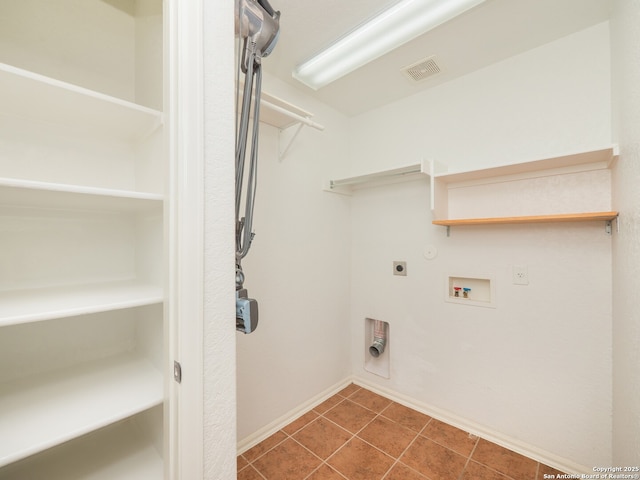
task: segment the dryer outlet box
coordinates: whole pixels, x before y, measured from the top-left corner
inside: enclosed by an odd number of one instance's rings
[[[394,261],[393,264],[393,274],[395,275],[402,276],[406,276],[407,274],[407,269],[406,262],[404,261]]]

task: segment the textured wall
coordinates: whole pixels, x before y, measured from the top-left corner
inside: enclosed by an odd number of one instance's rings
[[[454,228],[448,239],[443,228],[431,225],[427,181],[361,190],[352,199],[352,362],[354,374],[432,406],[441,408],[492,430],[587,468],[611,461],[611,241],[602,223]],[[436,159],[457,169],[520,161],[610,144],[611,140],[609,33],[606,22],[437,88],[354,119],[352,143],[353,173],[412,163],[423,157]],[[489,275],[495,279],[497,305],[495,309],[445,303],[445,276]],[[385,380],[364,372],[364,317],[390,321],[391,380]],[[527,287],[511,284],[511,265],[527,265],[531,282]],[[393,260],[408,261],[407,277],[391,276]],[[437,247],[438,257],[427,261],[421,253],[429,243]],[[588,59],[599,58],[596,69]]]
[[[204,478],[211,480],[236,480],[236,449],[235,341],[234,240],[234,102],[234,65],[233,2],[208,2],[204,1],[205,45],[204,81],[205,95],[204,113],[205,119],[205,135],[204,139],[205,157],[205,263],[203,267],[205,273],[204,296],[204,432]]]
[[[620,156],[614,174],[614,208],[620,211],[619,226],[620,232],[614,235],[613,278],[613,465],[638,465],[640,461],[640,378],[640,312],[637,301],[637,293],[640,288],[640,187],[640,61],[640,3],[636,0],[615,0],[611,24],[612,35],[614,103],[617,140],[620,144]]]
[[[423,157],[445,163],[452,170],[470,169],[480,165],[498,165],[601,147],[611,142],[610,54],[608,24],[604,23],[480,70],[476,72],[357,117],[353,120],[351,165],[353,174],[365,173],[373,169],[412,163]]]
[[[322,178],[328,179],[347,164],[347,121],[344,116],[272,78],[265,78],[264,90],[315,114],[313,120],[327,127],[322,132],[304,126],[284,159],[278,159],[278,149],[284,147],[277,129],[261,123],[258,183],[254,222],[255,237],[251,250],[243,263],[249,295],[259,301],[260,317],[258,329],[249,335],[237,333],[238,391],[238,439],[242,440],[346,378],[350,371],[348,347],[349,261],[349,203],[347,198],[322,191]]]

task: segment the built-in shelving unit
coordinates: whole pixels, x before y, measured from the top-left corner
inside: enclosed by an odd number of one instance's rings
[[[434,217],[433,224],[449,227],[483,225],[605,221],[610,229],[610,222],[619,216],[617,212],[611,210],[611,188],[610,169],[617,155],[617,149],[614,145],[609,147],[543,159],[463,172],[447,172],[443,166],[435,162],[431,163],[431,207]]]
[[[36,0],[3,5],[3,17],[9,21],[0,32],[0,287],[0,471],[0,479],[46,478],[51,479],[154,479],[163,478],[163,408],[165,395],[164,324],[166,165],[164,113],[154,108],[163,104],[163,30],[162,1],[133,2],[128,6],[95,0],[86,0],[69,10],[55,0]],[[99,29],[100,35],[85,35]]]

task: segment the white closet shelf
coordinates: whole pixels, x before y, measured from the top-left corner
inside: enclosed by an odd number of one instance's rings
[[[163,376],[148,361],[133,354],[119,356],[81,364],[65,369],[31,376],[4,384],[0,396],[0,431],[11,433],[0,436],[0,466],[6,465],[141,412],[162,403],[163,399]]]
[[[0,470],[0,480],[5,480],[46,478],[48,480],[66,480],[73,479],[96,480],[157,480],[163,478],[163,465],[162,458],[154,448],[129,421],[124,421],[56,447],[50,451],[8,466]]]
[[[611,145],[603,148],[581,152],[564,154],[549,158],[515,163],[480,169],[456,172],[443,171],[443,166],[434,162],[434,170],[440,167],[440,174],[436,170],[433,174],[434,180],[453,186],[463,186],[467,182],[479,182],[494,183],[504,180],[511,180],[518,176],[525,178],[531,178],[539,176],[553,175],[598,169],[606,169],[611,167],[613,161],[618,155],[618,145]]]
[[[5,326],[109,311],[161,303],[163,299],[163,292],[161,287],[132,281],[124,281],[60,287],[0,292],[0,327]]]
[[[378,171],[367,174],[328,181],[325,185],[324,190],[328,192],[338,193],[348,195],[359,188],[383,185],[407,181],[422,177],[429,174],[429,164],[424,161],[420,163],[416,163],[401,167]]]
[[[5,205],[25,207],[35,207],[53,209],[122,211],[143,211],[153,209],[162,205],[163,195],[152,193],[53,183],[9,178],[0,178],[0,205]]]
[[[72,128],[78,135],[87,134],[105,136],[130,141],[143,138],[151,133],[161,125],[163,120],[161,112],[124,100],[51,78],[5,64],[0,64],[0,102],[4,114],[43,123],[52,124]]]

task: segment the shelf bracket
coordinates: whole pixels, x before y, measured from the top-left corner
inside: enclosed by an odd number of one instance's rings
[[[304,126],[303,122],[296,125],[286,128],[280,129],[279,136],[279,145],[282,146],[283,140],[283,136],[286,136],[289,131],[295,127],[295,130],[291,137],[284,148],[284,149],[280,148],[279,155],[279,161],[283,160],[296,138]]]
[[[605,233],[609,235],[613,234],[612,233],[612,222],[611,220],[607,220],[605,224]]]
[[[448,224],[446,227],[446,236],[449,237],[450,237],[450,232],[451,228]]]

